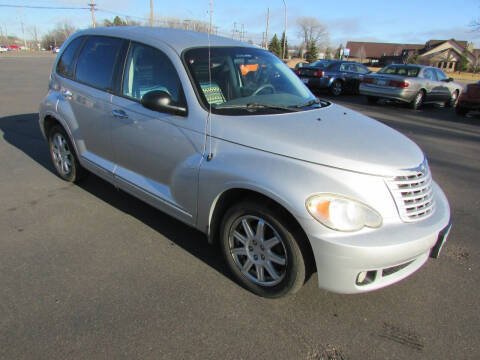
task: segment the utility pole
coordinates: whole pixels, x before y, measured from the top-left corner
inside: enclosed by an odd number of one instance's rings
[[[95,15],[96,7],[95,0],[91,0],[91,4],[90,2],[88,5],[90,8],[92,19],[92,25],[94,29],[96,26]]]
[[[154,25],[154,13],[153,4],[153,0],[150,0],[150,26],[153,27]]]
[[[234,28],[232,32],[232,39],[235,39],[235,34],[237,31],[236,27],[237,23],[235,21],[234,23]]]
[[[285,9],[285,16],[284,29],[284,33],[283,50],[283,59],[285,59],[286,43],[286,39],[287,19],[287,9],[285,0],[283,0],[284,5]]]
[[[27,46],[26,39],[25,37],[24,26],[22,12],[22,8],[20,8],[19,13],[19,17],[21,25],[22,35],[23,35],[24,47],[26,50]]]
[[[244,24],[241,24],[241,41],[244,41],[245,32],[244,28]]]
[[[265,39],[265,49],[268,49],[268,44],[269,40],[268,36],[269,22],[270,11],[268,7],[267,9],[267,20],[266,24]]]

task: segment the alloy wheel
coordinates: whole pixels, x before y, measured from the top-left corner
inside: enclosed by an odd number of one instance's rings
[[[232,224],[228,239],[230,252],[235,264],[242,274],[251,281],[262,286],[274,286],[280,283],[285,277],[287,268],[287,251],[283,240],[273,226],[260,217],[246,215],[239,218]]]
[[[72,154],[69,148],[67,141],[63,135],[59,133],[55,133],[52,138],[51,148],[51,152],[54,164],[59,173],[64,176],[68,176],[72,170]]]

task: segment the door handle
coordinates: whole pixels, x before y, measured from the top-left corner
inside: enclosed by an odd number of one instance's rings
[[[72,92],[66,89],[63,89],[61,92],[62,96],[67,99],[71,100],[73,96]]]
[[[128,116],[125,111],[121,110],[112,110],[112,114],[115,118],[122,119],[128,119]]]

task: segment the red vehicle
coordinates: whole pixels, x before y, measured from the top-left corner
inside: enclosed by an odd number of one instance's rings
[[[20,47],[15,45],[11,45],[7,48],[10,50],[20,50]]]
[[[480,80],[478,83],[470,84],[465,87],[457,101],[455,108],[457,115],[461,116],[465,116],[469,111],[476,110],[480,110]]]

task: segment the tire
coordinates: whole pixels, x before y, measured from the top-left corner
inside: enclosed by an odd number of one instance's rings
[[[458,90],[455,90],[452,94],[450,99],[445,102],[445,107],[451,107],[455,106],[456,103],[458,98],[459,93]]]
[[[85,177],[87,171],[81,167],[75,153],[74,148],[64,128],[59,125],[54,125],[50,131],[48,137],[50,153],[53,164],[58,175],[64,180],[69,182],[76,183]]]
[[[342,81],[336,79],[330,87],[329,90],[332,96],[338,96],[342,94],[343,92],[343,85]]]
[[[366,97],[367,101],[368,104],[373,105],[377,103],[379,99],[378,97],[372,96],[368,96]]]
[[[287,222],[279,213],[259,203],[249,201],[245,201],[230,208],[224,216],[220,229],[221,236],[220,241],[222,252],[229,269],[239,283],[252,292],[260,296],[270,298],[277,298],[296,293],[303,285],[306,275],[306,267],[300,244],[296,240]]]
[[[468,113],[468,109],[465,108],[458,105],[455,107],[455,111],[458,116],[464,116]]]
[[[412,102],[410,103],[410,107],[415,110],[417,110],[422,107],[424,96],[425,94],[423,90],[420,90],[416,95]]]

